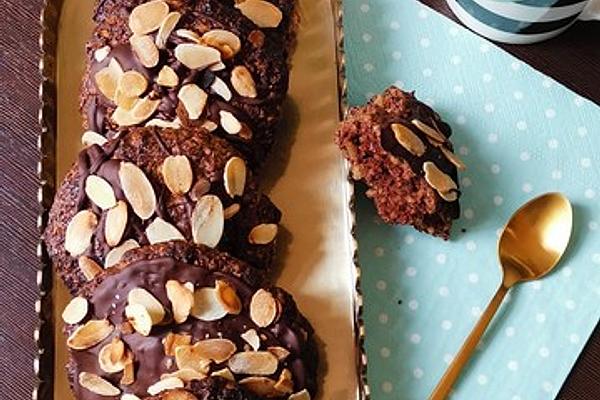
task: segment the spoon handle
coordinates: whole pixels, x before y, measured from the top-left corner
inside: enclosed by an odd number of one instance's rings
[[[484,333],[507,293],[509,288],[502,284],[497,291],[467,338],[449,366],[445,373],[432,393],[429,400],[443,400],[447,398],[455,382],[459,376],[462,369],[468,362],[471,356]]]

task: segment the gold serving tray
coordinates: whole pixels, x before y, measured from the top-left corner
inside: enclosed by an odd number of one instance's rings
[[[366,382],[366,359],[363,348],[362,301],[359,288],[360,270],[356,263],[356,243],[354,237],[353,187],[348,178],[348,168],[333,142],[333,132],[346,106],[341,5],[335,0],[300,0],[301,23],[298,34],[298,43],[292,62],[291,85],[285,108],[285,124],[279,141],[262,173],[263,188],[283,212],[283,231],[279,258],[280,272],[276,282],[293,294],[299,306],[316,330],[321,351],[321,387],[319,398],[329,400],[368,399],[369,391]],[[39,170],[41,185],[39,196],[41,208],[38,228],[43,231],[56,188],[80,151],[81,119],[78,110],[78,92],[85,64],[85,43],[92,30],[91,16],[94,0],[47,0],[42,16],[42,57],[40,68],[42,74],[39,147],[41,155]],[[67,357],[60,314],[69,297],[60,280],[56,280],[44,246],[41,242],[38,250],[41,262],[38,280],[41,300],[35,305],[41,321],[35,336],[40,350],[35,369],[40,381],[33,394],[33,400],[73,400],[64,369]]]

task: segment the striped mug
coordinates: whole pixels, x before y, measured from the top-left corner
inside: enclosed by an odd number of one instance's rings
[[[525,44],[537,42],[553,37],[563,32],[578,19],[600,19],[600,0],[446,0],[449,6],[459,20],[469,28],[479,34],[493,40],[506,43],[519,44]]]

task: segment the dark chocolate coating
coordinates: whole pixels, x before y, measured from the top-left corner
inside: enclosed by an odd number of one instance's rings
[[[260,398],[253,394],[244,390],[239,386],[222,378],[212,377],[199,381],[195,381],[191,382],[186,389],[182,389],[164,392],[158,395],[145,399],[148,400],[236,400],[257,400]],[[175,395],[181,396],[176,397]]]

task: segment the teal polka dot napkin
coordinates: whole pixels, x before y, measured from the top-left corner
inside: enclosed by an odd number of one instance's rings
[[[373,94],[392,84],[415,92],[418,97],[434,107],[453,127],[455,149],[468,165],[468,170],[460,174],[462,215],[455,224],[451,241],[446,242],[421,234],[408,227],[391,227],[380,222],[370,201],[359,191],[357,208],[360,260],[362,265],[369,368],[368,376],[374,399],[426,399],[501,281],[496,252],[498,233],[514,210],[533,196],[549,191],[562,191],[573,201],[575,216],[574,236],[570,249],[559,270],[541,281],[525,284],[513,291],[499,312],[472,362],[454,392],[453,399],[520,400],[554,399],[600,316],[600,108],[463,28],[413,0],[345,0],[344,5],[350,103],[362,104]]]

